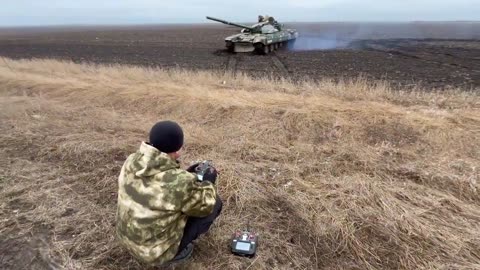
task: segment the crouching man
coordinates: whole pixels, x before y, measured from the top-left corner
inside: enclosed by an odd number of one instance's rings
[[[128,157],[121,170],[119,182],[116,234],[121,244],[139,261],[150,266],[159,266],[183,260],[189,258],[193,250],[193,241],[201,234],[206,233],[221,211],[222,203],[217,193],[215,184],[218,172],[213,168],[204,175],[202,182],[198,181],[194,172],[197,165],[193,165],[186,170],[181,169],[178,161],[184,138],[182,129],[177,123],[169,121],[162,121],[154,125],[151,130],[149,142],[142,142],[139,150]]]

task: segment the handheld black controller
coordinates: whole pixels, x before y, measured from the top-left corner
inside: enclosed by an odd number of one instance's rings
[[[231,240],[231,252],[236,255],[247,257],[254,257],[258,246],[258,234],[252,231],[247,227],[247,229],[242,231],[239,230],[234,233]]]

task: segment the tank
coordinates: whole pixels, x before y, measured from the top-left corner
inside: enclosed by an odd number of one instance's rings
[[[256,52],[262,54],[267,54],[276,50],[284,46],[293,44],[298,37],[298,32],[294,29],[286,29],[283,24],[279,24],[273,17],[265,16],[259,16],[258,23],[250,26],[231,22],[208,16],[206,18],[210,20],[237,27],[242,29],[239,34],[232,35],[225,38],[226,46],[228,51],[238,53]]]

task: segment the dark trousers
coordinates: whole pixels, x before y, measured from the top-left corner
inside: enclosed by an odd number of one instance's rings
[[[202,234],[206,233],[215,220],[220,214],[222,210],[223,204],[219,196],[217,196],[216,203],[213,210],[211,214],[205,217],[200,218],[196,217],[189,217],[186,224],[181,242],[179,247],[178,252],[180,252],[190,243],[196,239]]]

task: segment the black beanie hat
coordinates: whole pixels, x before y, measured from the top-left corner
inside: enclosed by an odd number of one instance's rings
[[[178,151],[182,147],[184,139],[184,135],[181,127],[177,123],[170,121],[162,121],[155,124],[152,128],[149,135],[150,139],[150,144],[162,152],[167,153],[172,153]]]

